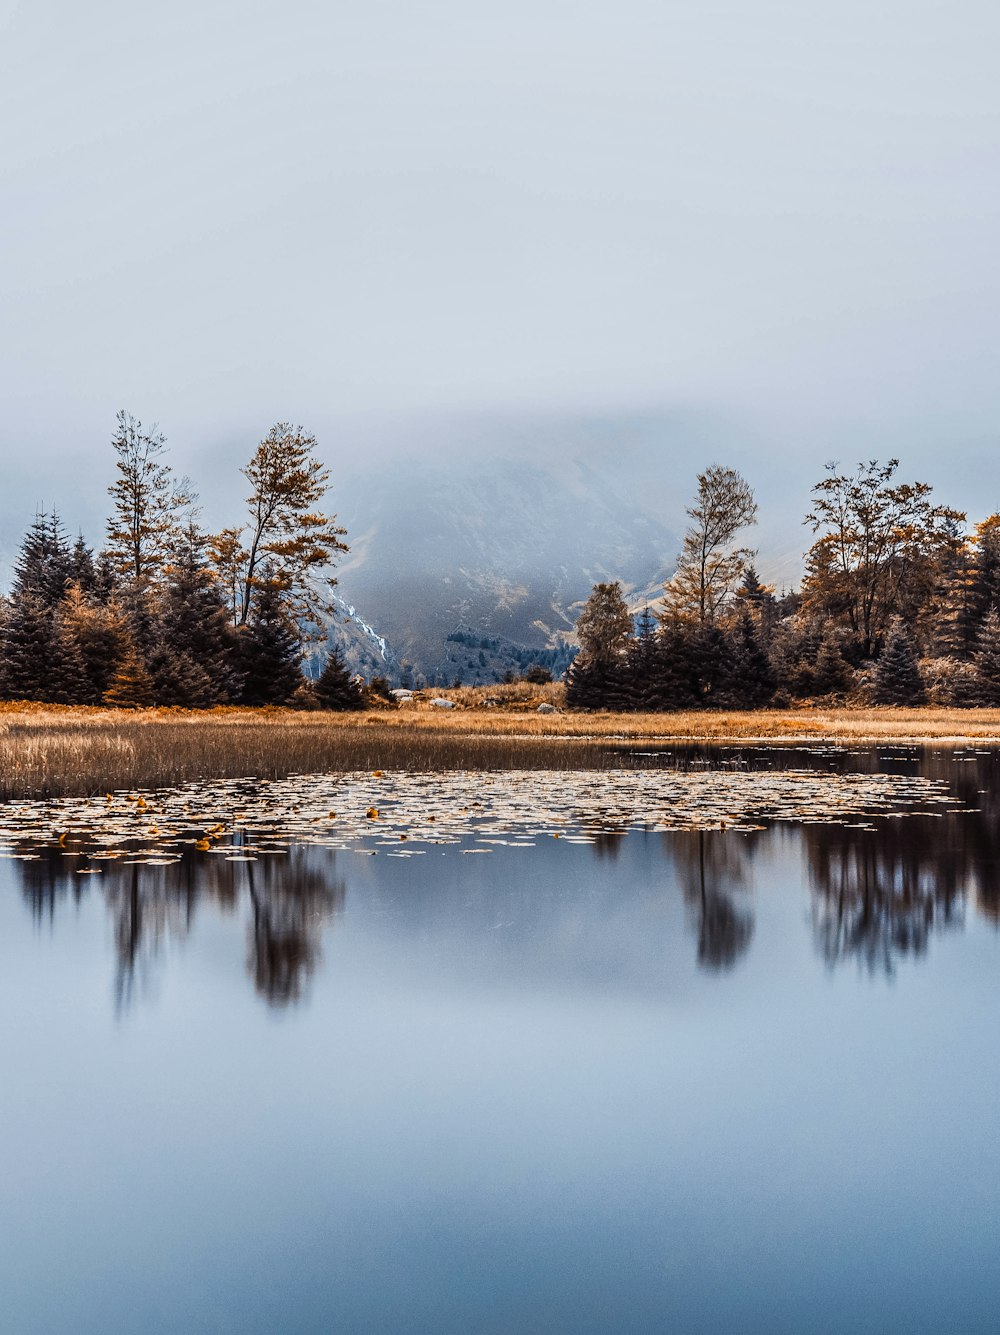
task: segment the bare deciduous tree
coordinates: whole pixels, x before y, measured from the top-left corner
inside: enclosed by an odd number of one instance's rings
[[[335,557],[349,549],[342,539],[346,531],[333,517],[314,508],[328,490],[329,472],[315,456],[316,438],[301,428],[278,422],[261,442],[247,466],[241,470],[253,488],[247,499],[248,521],[243,527],[226,529],[214,539],[212,551],[218,574],[232,601],[233,620],[238,627],[248,624],[256,585],[265,579],[279,589],[289,614],[297,624],[317,623],[333,609],[328,591],[337,583],[329,571]]]
[[[819,535],[806,556],[807,573],[803,585],[804,607],[825,618],[843,618],[859,641],[864,655],[871,657],[892,615],[900,614],[911,622],[928,600],[941,571],[943,557],[959,542],[964,513],[932,503],[929,483],[894,483],[898,460],[890,459],[884,466],[873,460],[859,466],[854,474],[838,474],[836,464],[828,464],[828,476],[813,488],[813,507],[804,520]]]
[[[188,479],[175,479],[172,469],[164,460],[166,440],[156,424],[145,430],[141,422],[123,410],[118,413],[112,445],[117,455],[117,480],[108,490],[113,502],[113,511],[107,527],[107,553],[116,575],[138,587],[159,575],[163,570],[185,521],[192,513],[196,498]]]
[[[695,504],[686,511],[693,522],[685,534],[675,575],[664,587],[664,604],[661,616],[665,619],[693,620],[703,624],[713,622],[754,553],[752,549],[732,545],[738,533],[756,521],[757,507],[751,487],[736,470],[715,465],[698,475],[698,490]]]

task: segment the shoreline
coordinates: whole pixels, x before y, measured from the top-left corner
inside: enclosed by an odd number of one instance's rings
[[[174,709],[122,710],[15,703],[0,705],[0,799],[7,800],[165,787],[202,780],[380,769],[423,771],[530,769],[559,770],[634,767],[636,747],[654,752],[702,746],[890,745],[960,747],[969,743],[1000,748],[1000,710],[888,709],[822,709],[696,712],[652,715],[596,713],[540,713],[529,700],[513,707],[443,709],[426,703],[352,713],[304,712],[282,708],[193,711]]]

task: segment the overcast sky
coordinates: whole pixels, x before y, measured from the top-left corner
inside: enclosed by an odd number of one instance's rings
[[[117,407],[162,423],[180,468],[213,488],[277,418],[300,420],[316,432],[335,471],[369,444],[427,447],[440,414],[599,414],[612,449],[614,414],[703,412],[805,476],[831,457],[898,453],[977,511],[1000,508],[998,204],[1000,200],[1000,7],[988,0],[426,0],[68,2],[0,0],[0,342],[4,508],[58,503],[74,525],[110,480],[109,440]],[[663,451],[689,481],[695,463],[664,427]]]

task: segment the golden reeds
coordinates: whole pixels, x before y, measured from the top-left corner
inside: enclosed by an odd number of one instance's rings
[[[1000,744],[1000,710],[878,709],[689,712],[653,715],[537,713],[538,702],[559,702],[561,687],[516,687],[441,691],[457,705],[446,710],[421,699],[399,708],[340,714],[248,709],[127,711],[18,704],[0,706],[0,796],[83,795],[114,789],[163,786],[192,780],[349,770],[573,769],[621,766],[630,750],[689,743],[910,742],[975,740]]]

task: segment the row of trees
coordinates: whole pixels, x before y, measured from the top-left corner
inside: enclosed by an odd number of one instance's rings
[[[964,513],[935,503],[928,483],[897,481],[898,460],[841,473],[833,465],[815,488],[806,521],[813,533],[800,590],[780,594],[760,581],[742,536],[757,518],[751,486],[733,469],[713,466],[701,474],[676,570],[656,607],[634,622],[618,584],[597,584],[577,624],[581,651],[566,677],[570,705],[645,710],[711,705],[749,707],[820,697],[881,703],[1000,704],[1000,514],[967,530]],[[115,469],[104,545],[95,551],[81,537],[71,543],[56,514],[39,514],[22,542],[9,595],[0,604],[0,692],[4,697],[84,704],[201,706],[298,702],[334,708],[357,708],[364,698],[336,652],[330,654],[318,683],[305,683],[301,668],[303,643],[320,636],[332,610],[333,564],[347,549],[344,529],[322,507],[329,479],[311,435],[284,422],[274,425],[242,470],[248,485],[243,523],[205,533],[191,484],[173,474],[163,435],[121,412],[113,438]]]
[[[80,704],[210,706],[228,703],[271,704],[307,693],[300,669],[302,640],[320,632],[322,619],[331,612],[332,564],[346,550],[343,528],[320,508],[329,475],[315,455],[316,439],[300,428],[279,422],[262,440],[242,472],[249,485],[244,522],[213,535],[201,529],[196,497],[187,479],[177,479],[167,460],[164,436],[121,411],[113,439],[115,470],[105,542],[97,553],[81,537],[71,543],[56,514],[39,514],[21,544],[10,592],[0,608],[0,689],[5,697]],[[312,695],[329,707],[354,707],[362,697],[335,653]]]
[[[577,624],[581,651],[568,675],[568,701],[578,707],[657,710],[706,706],[747,707],[817,698],[891,704],[1000,705],[1000,515],[994,515],[967,531],[965,514],[934,502],[929,484],[897,481],[898,460],[871,461],[846,474],[831,465],[815,488],[805,522],[813,532],[801,589],[779,595],[757,578],[753,551],[739,541],[758,513],[751,487],[735,470],[713,466],[698,476],[698,491],[676,570],[653,614],[647,609],[635,625],[618,584],[596,584]]]

